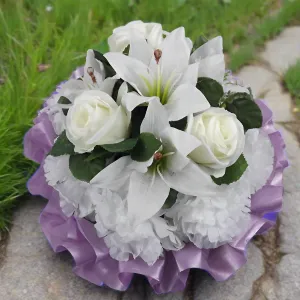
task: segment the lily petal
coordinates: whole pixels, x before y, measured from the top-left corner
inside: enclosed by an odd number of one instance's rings
[[[194,86],[196,86],[197,81],[198,77],[198,75],[199,63],[193,63],[195,64],[190,64],[185,71],[182,76],[181,81],[180,79],[180,84],[184,84],[186,83],[190,84]]]
[[[134,171],[130,177],[129,189],[127,198],[128,204],[128,213],[136,217],[140,221],[144,221],[150,218],[156,214],[160,210],[168,196],[170,188],[168,186],[162,179],[157,172],[153,172],[141,173]]]
[[[207,101],[205,97],[200,90],[199,90],[194,86],[190,84],[182,84],[176,88],[176,89],[172,94],[169,99],[165,107],[167,111],[169,121],[173,121],[181,119],[190,114],[200,112],[205,110],[209,108],[210,106],[209,102]]]
[[[145,95],[148,91],[147,82],[152,82],[151,72],[148,67],[142,62],[134,58],[124,55],[120,53],[111,52],[104,55],[119,76],[125,81],[129,83],[141,94]]]
[[[225,71],[225,64],[224,55],[222,54],[216,54],[218,55],[211,56],[204,59],[200,60],[199,65],[198,77],[208,77],[214,79],[222,84],[224,79]]]
[[[145,97],[140,95],[135,92],[131,92],[124,95],[121,101],[123,106],[129,111],[131,111],[136,107],[144,103],[148,103],[153,100],[155,99],[159,100],[158,97]]]
[[[173,172],[177,172],[182,170],[190,161],[190,159],[180,153],[181,152],[176,151],[175,153],[171,155],[166,157],[166,164],[168,169]]]
[[[118,191],[125,183],[129,177],[132,171],[127,168],[127,167],[131,162],[132,161],[130,157],[131,156],[125,156],[120,158],[111,164],[109,165],[96,175],[90,182],[91,184],[96,186],[100,188],[106,188],[114,191]]]
[[[162,79],[164,86],[169,79],[171,74],[183,72],[188,65],[190,54],[190,49],[185,37],[185,31],[183,27],[180,27],[171,32],[165,39],[162,45],[162,55],[159,62],[161,67],[162,73]]]
[[[122,100],[123,96],[127,94],[128,92],[128,86],[126,82],[123,82],[120,87],[117,95],[117,101],[116,101],[119,106],[122,102]]]
[[[170,188],[172,188],[183,194],[196,196],[207,195],[213,195],[215,189],[215,185],[210,176],[200,167],[191,161],[179,172],[174,173],[170,170],[165,170],[162,174],[163,178]]]
[[[95,55],[93,50],[89,49],[87,52],[86,61],[84,68],[84,73],[83,80],[87,86],[91,87],[96,86],[98,86],[104,79],[105,72],[104,71],[103,66],[101,62],[95,59]],[[93,79],[91,74],[93,74]]]
[[[146,38],[136,38],[131,40],[130,45],[129,56],[142,62],[147,66],[149,66],[151,59],[154,55],[153,49],[149,43],[144,39]]]
[[[147,42],[154,48],[159,47],[163,40],[163,34],[162,25],[157,23],[148,23],[147,25],[146,23],[147,37]]]
[[[149,132],[153,134],[157,137],[160,137],[161,133],[167,128],[170,127],[168,120],[167,113],[164,107],[159,101],[157,97],[154,98],[154,99],[150,101],[145,117],[141,125],[141,132]]]
[[[169,128],[163,132],[161,136],[164,141],[164,143],[166,143],[172,146],[179,152],[184,156],[186,156],[190,153],[195,149],[201,145],[201,142],[197,138],[192,135],[185,132],[172,127]]]
[[[193,63],[205,58],[211,56],[219,54],[223,54],[223,40],[221,36],[218,36],[214,38],[208,41],[208,42],[201,46],[193,52],[190,58],[190,62]]]
[[[115,84],[117,80],[117,79],[110,77],[108,78],[106,78],[103,82],[102,81],[99,85],[100,90],[106,93],[111,96],[112,94],[113,89]]]

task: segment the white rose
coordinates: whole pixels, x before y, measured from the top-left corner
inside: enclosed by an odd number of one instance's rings
[[[155,23],[145,23],[141,21],[132,21],[125,25],[114,29],[112,35],[108,38],[108,42],[111,52],[123,52],[128,45],[129,45],[131,40],[137,38],[142,38],[146,39],[151,46],[155,49],[159,48],[159,47],[163,40],[163,34],[167,33],[163,32],[161,24]]]
[[[244,150],[245,138],[243,125],[240,122],[236,117],[236,115],[227,111],[223,108],[211,108],[203,113],[196,116],[189,116],[188,125],[186,131],[196,137],[201,143],[201,145],[191,152],[189,156],[195,162],[204,166],[210,175],[217,177],[220,177],[224,175],[226,167],[228,167],[235,163]]]
[[[107,94],[98,90],[89,90],[83,92],[75,98],[73,104],[69,110],[66,119],[66,133],[68,138],[75,146],[75,152],[81,153],[93,151],[91,150],[97,145],[116,143],[121,141],[128,137],[128,131],[130,120],[130,118],[122,106],[118,106],[114,100]]]

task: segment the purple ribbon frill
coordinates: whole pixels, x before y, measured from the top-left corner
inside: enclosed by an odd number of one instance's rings
[[[285,145],[280,133],[274,128],[272,120],[272,113],[262,100],[256,101],[263,113],[263,131],[268,134],[275,151],[273,171],[265,186],[255,193],[251,198],[251,218],[247,230],[234,239],[231,243],[221,246],[215,249],[200,249],[191,243],[187,244],[181,251],[165,251],[164,257],[160,258],[154,265],[148,266],[142,259],[131,259],[126,262],[120,262],[110,257],[108,249],[104,242],[103,238],[99,238],[92,223],[84,219],[80,219],[73,216],[68,218],[63,213],[59,204],[59,194],[47,184],[44,176],[43,165],[44,159],[54,143],[55,135],[52,125],[46,113],[42,113],[36,118],[34,126],[27,133],[24,140],[24,154],[30,159],[40,163],[40,167],[28,182],[28,188],[31,194],[43,196],[49,200],[40,217],[40,222],[43,231],[54,251],[59,252],[68,250],[74,258],[75,263],[74,272],[79,276],[95,284],[100,285],[104,284],[116,290],[124,291],[128,288],[134,273],[145,275],[156,293],[164,293],[184,290],[190,268],[199,268],[207,271],[218,281],[222,281],[231,277],[240,267],[246,263],[246,255],[247,245],[254,235],[263,233],[273,226],[276,219],[276,214],[281,210],[283,193],[282,176],[283,170],[288,164],[284,151]],[[78,69],[73,78],[79,77],[83,69]]]

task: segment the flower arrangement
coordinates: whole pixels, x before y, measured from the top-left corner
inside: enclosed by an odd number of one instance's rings
[[[225,280],[246,262],[245,253],[247,244],[254,235],[265,232],[273,225],[282,203],[282,171],[287,166],[281,134],[273,127],[271,112],[262,101],[254,99],[250,88],[244,86],[226,70],[221,36],[208,41],[202,37],[195,43],[185,36],[184,27],[170,32],[163,31],[161,24],[134,21],[113,31],[108,40],[110,52],[104,54],[88,49],[85,66],[77,69],[69,80],[60,84],[44,105],[24,141],[25,156],[41,164],[28,183],[28,190],[35,195],[41,195],[49,200],[40,220],[44,233],[55,251],[70,251],[76,263],[74,270],[78,275],[98,285],[104,284],[118,290],[126,290],[134,273],[144,274],[157,294],[184,289],[190,267],[205,269],[217,280]]]

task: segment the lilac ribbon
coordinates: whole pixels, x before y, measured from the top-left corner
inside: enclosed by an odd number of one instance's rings
[[[54,251],[59,252],[68,250],[74,258],[75,263],[74,272],[79,276],[95,284],[100,285],[104,284],[114,289],[123,291],[128,288],[134,273],[145,275],[156,293],[164,293],[184,290],[190,268],[197,268],[205,270],[218,281],[223,281],[231,277],[240,267],[246,263],[246,255],[247,245],[254,235],[264,233],[275,224],[277,213],[281,210],[283,193],[282,176],[283,170],[288,164],[284,151],[285,146],[280,133],[274,128],[272,120],[272,113],[262,100],[256,101],[263,113],[263,125],[262,130],[269,135],[272,144],[275,150],[274,165],[273,171],[265,186],[251,196],[251,220],[247,229],[230,243],[214,249],[199,249],[191,243],[187,244],[181,251],[165,251],[164,255],[153,266],[149,266],[141,259],[131,259],[126,262],[120,262],[111,258],[103,239],[98,237],[93,224],[86,220],[77,218],[73,216],[69,218],[64,215],[60,207],[58,193],[46,183],[43,170],[43,161],[53,144],[55,137],[53,127],[46,114],[42,113],[37,118],[34,125],[25,136],[24,143],[24,153],[28,158],[40,163],[40,167],[28,182],[28,188],[31,194],[43,196],[49,200],[40,217],[40,224],[45,235]],[[82,69],[77,69],[72,78],[79,77],[82,73]]]

